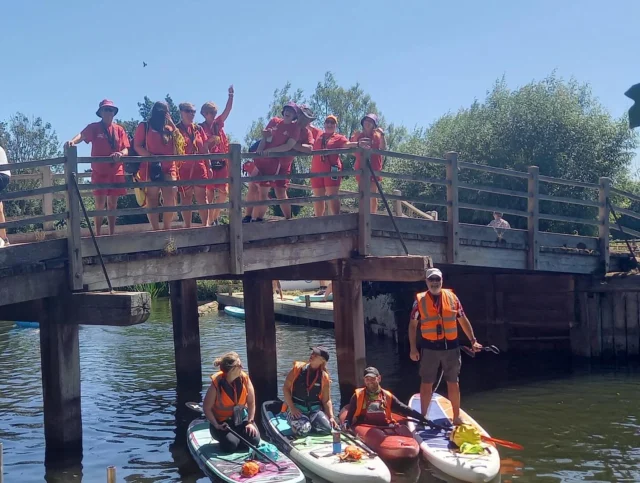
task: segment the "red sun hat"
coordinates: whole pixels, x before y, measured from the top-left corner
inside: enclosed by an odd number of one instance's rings
[[[115,105],[113,101],[106,99],[105,99],[100,102],[98,110],[96,111],[96,115],[101,118],[102,118],[100,111],[103,107],[111,107],[115,109],[115,115],[118,113],[119,109]]]

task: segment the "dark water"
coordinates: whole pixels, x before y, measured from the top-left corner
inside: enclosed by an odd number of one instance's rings
[[[5,482],[106,482],[106,466],[116,465],[119,482],[207,482],[186,450],[184,433],[186,422],[182,409],[177,414],[172,335],[168,303],[159,301],[151,321],[131,328],[85,327],[80,330],[84,448],[82,464],[69,470],[45,470],[42,401],[38,329],[15,329],[12,324],[0,322],[0,439],[4,444]],[[484,354],[463,361],[463,407],[494,436],[518,442],[526,447],[524,453],[501,448],[503,472],[502,481],[568,482],[589,481],[609,482],[640,481],[640,373],[637,369],[573,368],[567,357],[514,359]],[[384,374],[383,384],[405,400],[418,388],[416,369],[403,353],[401,358],[390,340],[374,338],[367,342],[368,363],[378,366]],[[245,355],[244,322],[215,312],[200,319],[204,378],[212,372],[211,359],[228,349]],[[277,324],[278,374],[281,384],[294,360],[307,358],[309,345],[326,344],[335,356],[333,331]],[[424,463],[395,476],[396,482],[441,482]],[[338,404],[336,361],[333,356],[328,366],[334,377],[333,403]]]

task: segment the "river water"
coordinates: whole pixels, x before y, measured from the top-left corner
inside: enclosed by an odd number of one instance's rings
[[[81,327],[80,338],[84,457],[81,463],[69,469],[45,469],[42,400],[38,329],[15,329],[12,323],[0,322],[0,441],[4,443],[5,482],[105,482],[107,465],[117,466],[118,482],[208,482],[193,461],[185,445],[184,411],[177,412],[172,331],[168,302],[154,300],[154,312],[149,322],[135,327]],[[573,367],[569,358],[545,356],[521,359],[482,353],[474,359],[464,358],[462,375],[463,407],[494,436],[523,444],[523,453],[501,448],[502,482],[571,482],[587,481],[610,482],[640,482],[640,372],[637,368],[593,367]],[[333,330],[277,324],[278,376],[281,384],[293,361],[307,358],[309,345],[327,345],[332,355],[328,368],[333,376],[333,404],[339,404]],[[214,311],[200,319],[205,392],[214,357],[230,349],[246,357],[244,322]],[[367,362],[378,367],[383,374],[383,385],[406,401],[418,386],[417,370],[404,354],[398,354],[392,341],[373,337],[367,341]],[[401,474],[395,474],[394,480],[402,483],[443,481],[423,462]]]

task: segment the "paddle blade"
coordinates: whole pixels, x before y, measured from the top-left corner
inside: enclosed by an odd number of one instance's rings
[[[517,450],[524,450],[523,446],[516,443],[486,436],[482,435],[484,436],[481,436],[482,440],[486,442],[490,442],[496,444],[512,449]]]
[[[204,414],[204,412],[202,407],[200,404],[193,402],[186,402],[185,405],[188,408],[200,414]]]

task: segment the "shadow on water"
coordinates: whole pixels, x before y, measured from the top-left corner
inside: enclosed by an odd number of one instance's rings
[[[246,360],[244,322],[215,312],[200,319],[204,392],[176,392],[173,341],[168,302],[157,301],[151,321],[136,327],[86,327],[80,332],[84,459],[62,469],[48,460],[45,464],[38,329],[15,329],[12,323],[0,323],[0,439],[4,444],[5,481],[87,482],[106,481],[106,466],[117,466],[118,481],[141,482],[208,482],[191,457],[186,445],[186,428],[196,416],[183,405],[186,400],[200,401],[208,386],[214,357],[228,350],[236,350]],[[567,482],[578,481],[640,481],[640,426],[638,404],[640,397],[640,372],[635,368],[575,366],[567,353],[521,357],[483,353],[472,359],[463,356],[462,383],[463,407],[493,435],[525,445],[524,453],[501,448],[503,481]],[[332,330],[277,324],[278,380],[280,388],[294,360],[307,359],[310,345],[327,345],[331,356],[328,367],[333,376],[332,397],[337,408],[339,400],[335,348]],[[418,367],[389,340],[371,336],[367,341],[367,363],[378,367],[383,375],[383,385],[405,401],[419,388]],[[449,481],[421,462],[392,477],[400,483]]]

